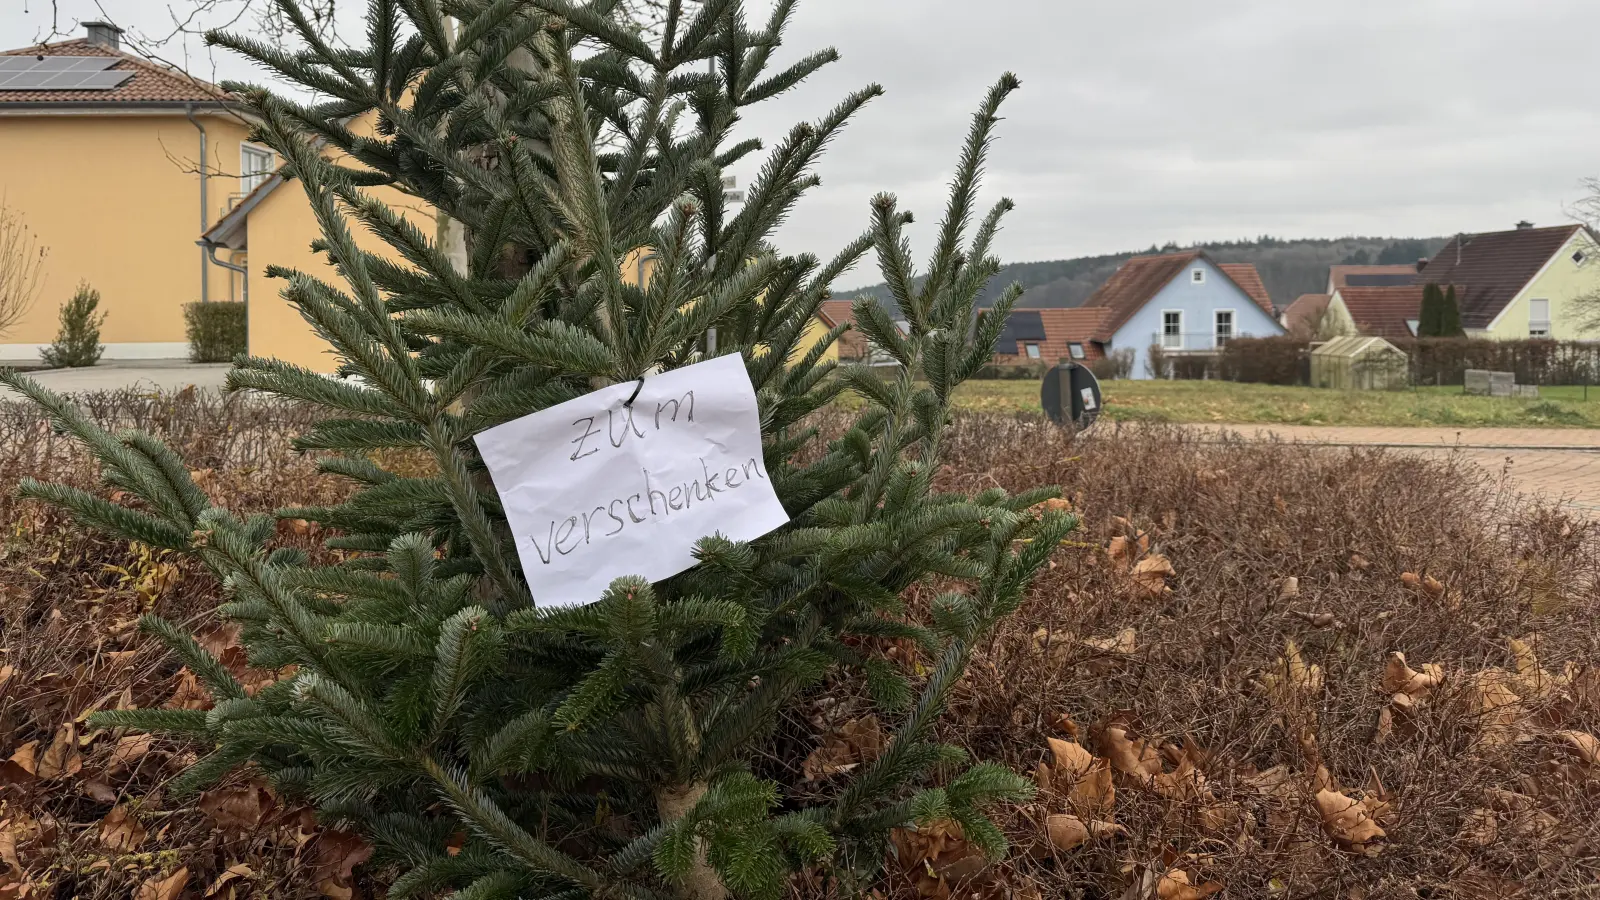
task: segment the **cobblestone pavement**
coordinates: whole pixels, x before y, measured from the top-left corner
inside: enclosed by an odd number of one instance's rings
[[[1230,431],[1248,439],[1293,441],[1338,446],[1384,446],[1403,451],[1434,455],[1457,453],[1523,493],[1559,501],[1594,518],[1600,518],[1600,429],[1416,428],[1226,425],[1222,426],[1196,426],[1202,431]]]

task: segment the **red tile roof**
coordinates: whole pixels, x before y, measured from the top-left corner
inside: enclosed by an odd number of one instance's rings
[[[818,318],[829,328],[846,323],[853,325],[856,321],[853,309],[854,301],[848,300],[827,300],[822,303],[817,313]],[[864,335],[854,327],[839,336],[837,343],[840,358],[846,360],[855,360],[864,359],[867,355],[868,343]]]
[[[1292,333],[1303,333],[1308,337],[1316,323],[1326,309],[1331,299],[1330,294],[1304,294],[1298,298],[1284,311],[1284,323],[1286,330]]]
[[[1104,307],[1063,308],[1013,309],[1012,314],[1023,313],[1037,314],[1044,331],[1043,340],[1016,339],[1010,347],[997,345],[994,352],[998,362],[1014,362],[1035,359],[1027,355],[1026,344],[1038,344],[1040,352],[1037,360],[1052,364],[1063,358],[1072,358],[1070,344],[1083,344],[1084,360],[1102,359],[1104,352],[1094,336],[1106,319],[1114,311]]]
[[[1252,263],[1222,263],[1218,266],[1270,317],[1275,318],[1274,306],[1259,274]]]
[[[1204,251],[1192,250],[1179,253],[1134,257],[1126,262],[1084,303],[1084,307],[1103,307],[1112,311],[1100,325],[1092,339],[1104,342],[1110,341],[1117,330],[1181,272],[1197,260],[1203,259],[1215,265],[1253,301],[1272,317],[1273,307],[1259,276],[1252,264],[1233,263],[1217,264]]]
[[[136,103],[212,103],[229,102],[229,96],[219,87],[136,56],[79,38],[55,43],[2,51],[0,55],[77,56],[111,57],[120,60],[111,67],[111,71],[133,71],[134,76],[111,90],[42,90],[0,91],[0,107],[13,107],[36,103],[109,104]]]
[[[1458,237],[1450,241],[1422,270],[1421,280],[1428,283],[1456,284],[1462,324],[1465,328],[1486,329],[1499,314],[1529,283],[1550,260],[1582,226],[1574,224],[1544,228],[1530,228]]]
[[[1418,272],[1417,264],[1413,263],[1403,264],[1367,265],[1339,264],[1329,266],[1329,293],[1349,286],[1347,280],[1351,276],[1416,276]]]
[[[1337,293],[1361,334],[1382,337],[1388,339],[1414,337],[1407,320],[1419,320],[1423,284],[1391,287],[1346,287]]]

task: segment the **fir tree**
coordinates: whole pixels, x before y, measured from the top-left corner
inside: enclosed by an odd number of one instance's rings
[[[887,193],[871,199],[871,228],[830,261],[779,254],[767,239],[816,178],[811,168],[826,145],[879,88],[859,90],[817,122],[798,125],[773,147],[737,213],[725,207],[721,171],[762,146],[728,137],[743,107],[777,96],[835,57],[827,50],[772,71],[794,3],[780,2],[764,25],[747,25],[739,0],[669,1],[658,40],[618,25],[611,0],[372,0],[364,49],[327,46],[293,0],[277,0],[306,45],[299,52],[219,34],[214,39],[328,99],[316,106],[234,84],[311,203],[343,285],[281,268],[285,296],[336,351],[350,380],[333,380],[276,360],[246,359],[229,374],[229,385],[322,405],[334,413],[296,441],[360,488],[342,505],[278,513],[325,524],[349,559],[325,566],[269,543],[275,523],[213,507],[175,454],[143,433],[107,434],[24,376],[3,375],[93,450],[124,504],[63,486],[26,482],[24,493],[67,507],[85,524],[201,559],[227,587],[220,615],[242,624],[251,664],[296,674],[251,695],[181,627],[154,617],[142,623],[207,684],[216,708],[100,713],[95,723],[191,736],[211,749],[173,788],[192,792],[245,765],[375,842],[375,862],[400,873],[390,897],[772,897],[795,867],[821,864],[847,882],[872,876],[891,826],[948,818],[993,855],[1005,848],[984,804],[1027,794],[1027,781],[935,741],[933,727],[975,644],[1019,604],[1025,588],[1075,521],[1034,507],[1052,493],[953,495],[933,490],[953,389],[983,366],[1020,290],[1014,286],[974,330],[973,301],[1000,266],[990,249],[1008,200],[978,218],[975,195],[1001,102],[1019,83],[1004,75],[975,114],[927,272],[915,274],[903,230],[912,220]],[[767,469],[792,523],[753,542],[701,539],[696,568],[655,584],[623,577],[587,606],[546,609],[529,592],[472,434],[605,385],[698,361],[714,327],[719,351],[740,353],[758,393]],[[862,678],[892,729],[886,751],[819,796],[792,797],[752,765],[780,719],[829,678]],[[836,276],[872,250],[909,330],[903,333],[875,302],[857,302],[858,327],[900,368],[894,378],[822,361],[827,342],[798,354],[800,338]],[[395,186],[465,227],[465,267],[363,187]],[[849,389],[866,401],[847,433],[822,445],[806,418]],[[909,639],[931,663],[914,679],[870,649],[880,639]],[[908,619],[899,599],[908,587],[935,576],[946,587],[925,623]],[[648,285],[625,284],[618,265],[641,246],[659,256]],[[432,474],[400,474],[381,465],[397,448],[429,455]],[[379,235],[407,264],[360,251],[352,227]],[[351,130],[359,116],[376,116],[375,136]]]
[[[1435,337],[1441,334],[1443,295],[1437,284],[1428,283],[1423,288],[1417,331],[1417,337]]]
[[[105,349],[100,343],[100,330],[108,314],[98,311],[100,293],[85,282],[80,284],[72,298],[62,307],[59,315],[60,325],[56,340],[41,351],[41,360],[45,366],[53,368],[94,366]]]
[[[1455,286],[1450,285],[1440,301],[1440,308],[1438,331],[1438,336],[1449,337],[1462,337],[1464,333],[1461,322],[1459,306]]]

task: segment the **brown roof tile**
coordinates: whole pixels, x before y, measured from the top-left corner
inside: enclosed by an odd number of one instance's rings
[[[1423,286],[1419,285],[1384,287],[1347,287],[1337,292],[1361,334],[1381,337],[1389,339],[1414,337],[1407,320],[1419,320]]]
[[[229,96],[218,87],[128,53],[121,52],[81,38],[61,42],[3,51],[0,55],[82,56],[111,57],[119,60],[110,70],[134,72],[134,76],[111,90],[44,90],[0,92],[0,106],[11,107],[34,103],[110,104],[133,103],[216,103],[230,101]]]
[[[1252,263],[1222,263],[1217,266],[1224,272],[1270,317],[1276,317],[1273,304],[1258,272]]]
[[[1313,325],[1326,309],[1331,299],[1330,294],[1304,294],[1295,300],[1284,312],[1284,324],[1286,329],[1292,333],[1303,332],[1309,334]]]
[[[844,323],[854,323],[853,300],[827,300],[821,304],[818,314],[829,327]]]
[[[1329,267],[1330,292],[1350,286],[1348,280],[1350,276],[1384,276],[1395,277],[1410,276],[1414,281],[1418,273],[1417,264],[1413,263],[1400,264],[1370,265],[1336,264]],[[1356,285],[1360,286],[1380,286],[1378,285]],[[1401,285],[1384,285],[1388,286],[1403,286]]]
[[[1099,325],[1092,339],[1103,342],[1111,340],[1116,330],[1130,318],[1181,272],[1196,260],[1203,259],[1215,265],[1271,317],[1273,307],[1259,276],[1252,264],[1216,264],[1204,251],[1192,250],[1179,253],[1134,257],[1125,262],[1082,306],[1087,307],[1103,307],[1113,311]]]
[[[1036,313],[1044,330],[1044,338],[1040,340],[1015,340],[1012,347],[996,346],[995,356],[1028,358],[1025,344],[1036,343],[1040,346],[1039,360],[1052,364],[1062,358],[1071,358],[1070,344],[1077,343],[1084,345],[1085,359],[1098,359],[1104,355],[1101,347],[1096,344],[1094,335],[1113,310],[1103,307],[1013,309],[1012,313]]]
[[[1582,226],[1574,224],[1553,227],[1520,229],[1459,237],[1451,240],[1421,271],[1421,280],[1427,283],[1456,284],[1462,324],[1465,328],[1485,329]]]

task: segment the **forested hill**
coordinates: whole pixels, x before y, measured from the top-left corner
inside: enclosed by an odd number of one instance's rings
[[[1448,238],[1405,239],[1354,237],[1331,239],[1283,240],[1264,236],[1259,240],[1196,244],[1219,262],[1246,262],[1255,264],[1275,304],[1283,307],[1305,293],[1319,293],[1326,287],[1329,265],[1342,263],[1371,264],[1411,263],[1441,250]],[[1015,280],[1026,289],[1019,306],[1042,308],[1079,306],[1124,262],[1132,256],[1192,249],[1171,245],[1109,255],[1049,261],[1007,264],[985,289],[978,305],[991,307],[1002,291]],[[893,306],[887,287],[881,284],[838,293],[842,300],[870,294]]]

